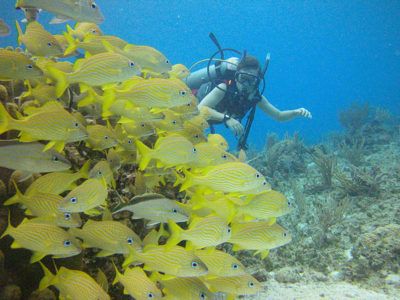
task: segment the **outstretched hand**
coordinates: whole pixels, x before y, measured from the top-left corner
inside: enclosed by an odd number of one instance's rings
[[[312,116],[311,112],[304,108],[299,108],[295,110],[298,116],[300,116],[311,119],[312,117]]]
[[[236,135],[234,136],[240,137],[243,133],[244,129],[243,126],[240,122],[233,118],[231,118],[226,121],[226,123],[227,127]]]

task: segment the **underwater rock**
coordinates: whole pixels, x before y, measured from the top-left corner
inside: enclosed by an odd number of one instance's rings
[[[57,298],[54,292],[51,290],[47,288],[46,289],[39,291],[38,290],[33,292],[29,297],[28,300],[56,300]]]
[[[391,272],[397,272],[400,268],[400,225],[394,224],[390,224],[388,225],[379,227],[371,232],[361,235],[354,247],[352,253],[354,258],[351,262],[351,266],[348,270],[351,274],[347,274],[354,278],[366,278],[370,273],[382,271],[382,274],[388,271]]]
[[[9,300],[17,300],[21,299],[22,295],[22,293],[20,287],[16,285],[12,285],[12,284],[4,287],[0,292],[0,299]]]
[[[400,275],[396,274],[388,274],[390,275],[386,276],[385,280],[386,284],[391,285],[398,287],[400,287]]]
[[[302,270],[298,268],[286,267],[280,269],[275,272],[275,280],[281,283],[295,283],[301,281],[302,277]]]

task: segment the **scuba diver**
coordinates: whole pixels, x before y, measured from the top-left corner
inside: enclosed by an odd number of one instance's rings
[[[262,95],[265,87],[264,77],[269,63],[269,54],[267,55],[265,65],[261,70],[259,61],[254,57],[230,48],[222,49],[214,36],[211,32],[210,37],[217,46],[218,50],[208,61],[207,67],[192,73],[186,78],[186,83],[194,92],[199,101],[198,107],[208,107],[210,113],[208,121],[212,132],[214,132],[213,124],[223,124],[232,131],[239,140],[238,146],[238,150],[247,149],[246,142],[257,106],[266,114],[276,120],[281,121],[287,121],[297,117],[312,118],[311,114],[307,109],[303,108],[281,111],[271,104],[266,97]],[[243,56],[241,59],[234,57],[224,60],[224,51],[232,51]],[[241,124],[242,120],[250,110],[245,127]],[[221,56],[221,59],[214,58],[219,52]],[[260,83],[263,83],[262,91],[259,90]],[[216,62],[212,66],[211,62]]]

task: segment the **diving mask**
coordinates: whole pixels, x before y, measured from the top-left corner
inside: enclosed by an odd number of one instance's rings
[[[260,78],[256,75],[251,74],[244,72],[236,72],[235,76],[235,80],[241,84],[251,86],[255,86],[259,84],[260,80]]]

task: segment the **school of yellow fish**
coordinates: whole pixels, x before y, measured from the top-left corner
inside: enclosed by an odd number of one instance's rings
[[[262,286],[234,256],[221,250],[224,243],[233,244],[233,251],[251,250],[265,258],[270,250],[290,242],[291,237],[287,230],[276,223],[276,218],[289,213],[291,208],[285,196],[272,189],[262,174],[227,151],[229,145],[220,134],[203,134],[207,126],[207,111],[198,111],[196,98],[182,80],[190,73],[182,64],[173,65],[162,53],[152,47],[131,44],[115,36],[105,35],[97,25],[104,19],[95,2],[90,0],[71,1],[17,0],[17,8],[46,10],[54,14],[56,23],[69,19],[78,21],[73,29],[69,24],[61,35],[51,35],[38,21],[29,19],[25,25],[16,21],[18,42],[26,51],[0,49],[0,80],[10,83],[23,81],[26,90],[18,97],[17,110],[9,109],[17,103],[0,104],[0,133],[12,140],[0,142],[0,167],[24,172],[26,178],[32,178],[32,173],[43,173],[24,190],[19,190],[19,182],[13,182],[16,192],[4,205],[20,205],[27,217],[17,227],[10,223],[1,237],[8,235],[14,240],[10,248],[26,248],[33,252],[31,263],[40,262],[44,273],[38,289],[54,286],[63,299],[108,299],[106,278],[99,283],[85,272],[61,267],[54,274],[39,260],[48,255],[56,259],[79,255],[88,248],[98,249],[97,257],[110,257],[115,270],[114,284],[122,284],[125,292],[135,299],[214,299],[218,293],[226,293],[226,299],[233,299],[239,295],[256,294]],[[118,172],[128,166],[135,168],[135,197],[110,208],[109,194],[122,188],[117,186]],[[88,160],[74,172],[65,150],[69,147],[84,148],[97,153],[97,160]],[[124,223],[116,220],[131,214],[132,222],[146,222],[146,232],[136,232]],[[160,184],[183,196],[178,201],[158,193]],[[0,19],[0,36],[9,33],[9,27]],[[71,58],[80,53],[85,56],[70,62]],[[123,255],[123,263],[118,263],[118,255]]]

